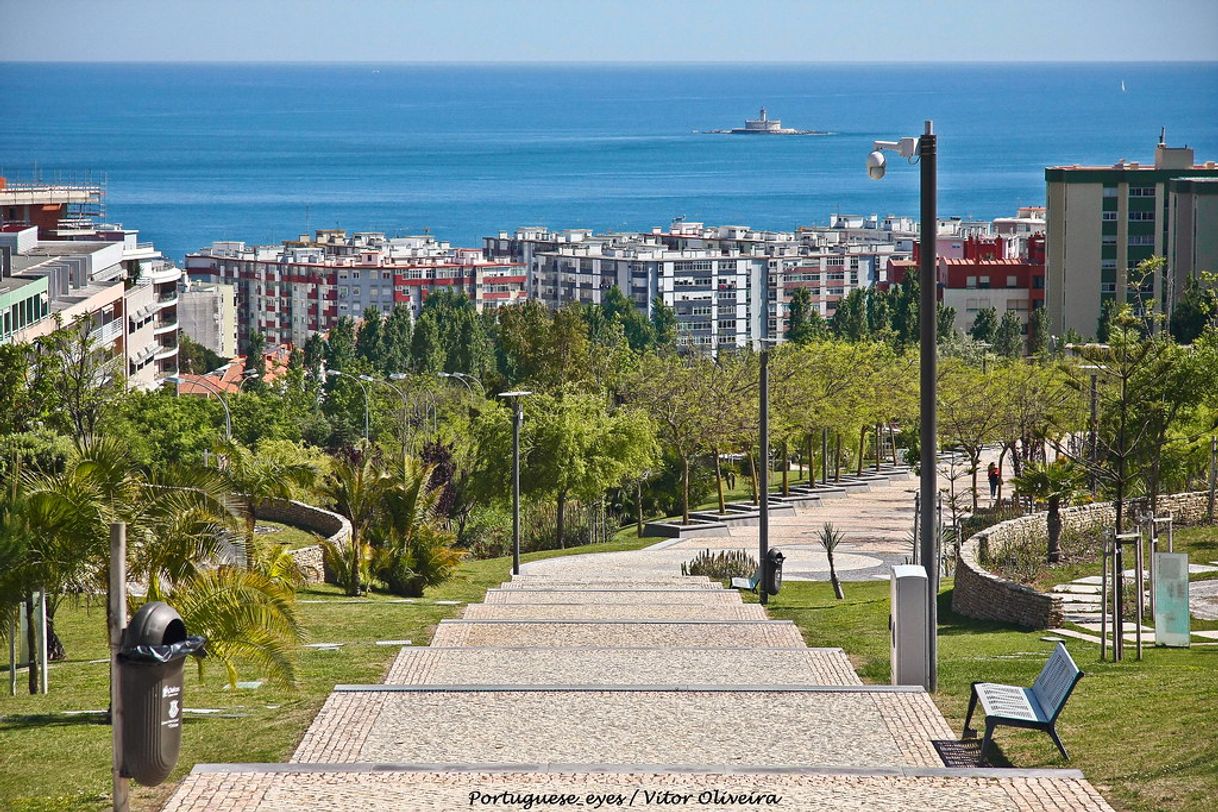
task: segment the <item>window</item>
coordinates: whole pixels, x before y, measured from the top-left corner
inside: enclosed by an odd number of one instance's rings
[[[1017,276],[1013,275],[1008,275],[1007,278],[1006,285],[1009,289],[1017,286]]]
[[[968,276],[966,280],[966,288],[977,288],[977,276]]]
[[[1103,211],[1102,214],[1102,221],[1117,221],[1117,212],[1113,211]]]
[[[1116,234],[1106,234],[1102,236],[1102,245],[1116,245]]]
[[[1129,211],[1129,221],[1133,222],[1142,221],[1149,221],[1153,222],[1156,218],[1156,213],[1153,211]]]
[[[1129,197],[1155,197],[1155,186],[1141,187],[1135,187],[1131,186],[1128,193]]]
[[[1103,198],[1118,198],[1118,190],[1116,186],[1105,186],[1103,189]]]
[[[1116,270],[1116,262],[1115,257],[1111,259],[1101,259],[1101,270]]]
[[[1149,235],[1129,235],[1129,246],[1154,246],[1154,234]]]

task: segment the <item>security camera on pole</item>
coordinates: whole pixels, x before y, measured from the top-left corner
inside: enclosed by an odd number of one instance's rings
[[[936,161],[937,147],[932,121],[926,120],[922,136],[904,137],[897,141],[875,141],[866,162],[868,174],[874,180],[882,179],[886,172],[886,151],[896,152],[911,163],[919,162],[921,171],[921,226],[919,267],[920,401],[920,475],[919,502],[924,507],[919,516],[920,561],[926,570],[928,585],[928,618],[929,690],[935,690],[937,683],[937,597],[939,581],[939,560],[936,512],[928,506],[935,505],[937,492],[937,420],[936,407],[937,343],[937,263]]]

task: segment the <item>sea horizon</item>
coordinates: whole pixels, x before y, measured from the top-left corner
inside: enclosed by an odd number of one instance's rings
[[[882,182],[868,180],[863,163],[872,141],[919,134],[924,119],[934,119],[940,147],[939,214],[981,219],[1012,214],[1020,206],[1044,204],[1044,167],[1077,163],[1109,165],[1122,158],[1149,163],[1162,126],[1169,144],[1193,146],[1198,161],[1218,160],[1218,62],[1063,61],[931,62],[388,62],[379,60],[327,62],[5,62],[10,82],[0,94],[11,113],[0,138],[0,174],[15,180],[105,179],[108,219],[136,229],[174,261],[219,239],[274,244],[323,226],[401,234],[431,233],[456,245],[480,246],[481,237],[525,225],[606,230],[649,230],[677,218],[782,231],[827,221],[832,213],[917,215],[917,171],[895,164]],[[764,106],[787,127],[831,131],[831,136],[758,138],[705,134],[704,130],[738,127]]]

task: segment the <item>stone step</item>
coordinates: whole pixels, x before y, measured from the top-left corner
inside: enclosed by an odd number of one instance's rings
[[[597,765],[611,758],[615,763],[680,767],[748,765],[758,767],[925,767],[942,765],[932,740],[955,738],[928,695],[920,689],[894,689],[886,686],[782,689],[772,686],[673,689],[639,686],[635,689],[538,686],[512,690],[414,686],[338,686],[316,717],[292,760],[298,762],[416,763],[461,766],[511,763]],[[765,736],[758,736],[759,720],[764,720]],[[352,735],[334,737],[339,729]]]
[[[538,589],[492,589],[487,591],[484,601],[487,605],[518,604],[586,604],[605,605],[628,604],[736,605],[743,604],[736,590],[684,589],[656,589],[614,590],[602,588],[577,590]]]
[[[679,621],[690,620],[768,620],[765,608],[757,604],[725,605],[696,605],[635,603],[604,605],[589,604],[573,605],[548,604],[538,605],[471,605],[464,611],[463,620],[661,620]]]
[[[620,807],[696,809],[712,812],[751,809],[823,810],[902,810],[906,812],[930,812],[945,809],[1027,812],[1068,809],[1111,812],[1111,807],[1076,770],[966,769],[800,770],[762,771],[739,765],[728,771],[663,772],[662,768],[633,766],[581,771],[562,764],[498,770],[452,769],[440,772],[425,766],[385,765],[373,771],[358,765],[306,765],[293,764],[201,765],[186,777],[165,806],[165,812],[211,812],[218,809],[248,812],[315,812],[319,810],[382,811],[523,808],[523,796],[574,797],[585,803],[589,795],[615,799],[601,809]],[[520,803],[487,805],[495,793],[510,792],[522,799]],[[552,805],[533,805],[533,809],[554,809]]]
[[[1049,630],[1054,634],[1066,637],[1077,639],[1096,644],[1101,644],[1101,637],[1070,629],[1057,628]]]
[[[754,648],[804,648],[805,644],[797,627],[789,621],[624,621],[563,622],[545,621],[480,621],[444,620],[439,623],[431,644],[435,647],[501,647],[524,646],[585,647],[691,647],[708,646]]]
[[[480,685],[492,680],[503,685],[526,685],[550,683],[583,684],[587,683],[680,685],[696,683],[734,685],[857,685],[862,684],[842,649],[634,648],[542,648],[406,648],[399,652],[384,682],[391,684],[425,684]]]
[[[1054,586],[1051,591],[1055,593],[1087,595],[1092,595],[1099,596],[1102,591],[1102,587],[1098,585],[1082,584],[1072,582],[1064,584],[1059,584]]]
[[[672,590],[723,590],[723,585],[717,582],[697,581],[686,583],[676,580],[598,580],[594,581],[584,580],[570,580],[544,579],[540,577],[532,580],[516,580],[502,583],[498,588],[516,590],[553,590],[576,591],[583,589],[605,589],[617,591],[649,591],[657,589]]]

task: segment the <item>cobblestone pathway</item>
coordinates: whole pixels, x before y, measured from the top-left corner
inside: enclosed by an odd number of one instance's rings
[[[487,603],[469,606],[462,620],[441,622],[431,647],[401,649],[383,685],[337,685],[287,765],[198,765],[167,803],[165,812],[284,812],[404,810],[614,808],[829,810],[1111,810],[1076,770],[946,769],[934,743],[955,738],[928,695],[916,688],[863,685],[840,649],[808,649],[792,623],[766,620],[762,609],[705,580],[649,575],[646,581],[608,579],[588,573],[585,578],[524,576],[488,593]]]

